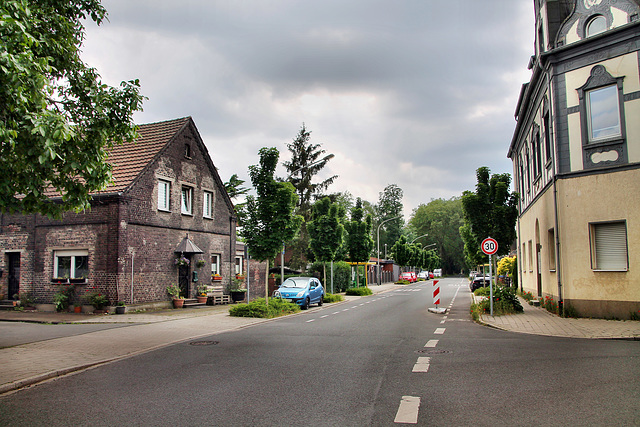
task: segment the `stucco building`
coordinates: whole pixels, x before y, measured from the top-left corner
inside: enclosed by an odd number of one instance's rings
[[[121,300],[129,304],[169,303],[166,287],[172,283],[179,284],[184,296],[194,297],[198,283],[210,284],[214,273],[220,276],[216,283],[225,287],[239,273],[245,273],[243,248],[236,245],[236,218],[234,208],[193,120],[188,117],[138,126],[140,137],[135,143],[126,143],[115,147],[109,155],[114,181],[106,190],[94,195],[90,211],[79,213],[66,213],[60,221],[37,215],[0,215],[0,268],[4,273],[0,279],[0,298],[13,298],[18,292],[28,292],[41,304],[51,303],[54,294],[67,279],[75,282],[75,292],[79,297],[94,290],[106,294],[111,304]],[[262,283],[262,291],[254,289],[255,296],[264,295],[265,269],[263,265],[253,276],[255,283]]]
[[[640,77],[640,0],[534,0],[536,43],[529,67],[533,71],[530,82],[523,85],[516,111],[517,124],[508,153],[513,162],[515,183],[521,196],[517,226],[519,275],[522,288],[539,297],[551,297],[582,316],[627,318],[640,314]]]

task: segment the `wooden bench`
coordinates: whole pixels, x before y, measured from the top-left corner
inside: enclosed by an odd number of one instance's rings
[[[231,301],[229,295],[224,294],[224,287],[221,285],[208,285],[207,288],[207,296],[211,298],[213,305],[224,304],[229,304]]]

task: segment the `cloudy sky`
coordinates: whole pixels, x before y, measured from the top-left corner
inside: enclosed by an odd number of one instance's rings
[[[281,161],[291,159],[286,144],[294,140],[303,122],[311,132],[311,142],[336,155],[318,178],[340,175],[328,192],[347,191],[375,204],[386,185],[397,184],[404,192],[405,220],[416,207],[435,198],[451,198],[475,187],[475,169],[487,165],[494,173],[513,172],[506,155],[515,125],[514,112],[521,84],[530,79],[527,63],[533,51],[533,0],[102,0],[110,19],[100,27],[88,22],[82,59],[98,70],[107,84],[116,85],[123,80],[139,78],[143,95],[149,98],[135,118],[137,123],[149,123],[192,115],[224,182],[235,172],[250,185],[247,167],[257,163],[260,147],[277,147],[281,153]],[[286,176],[284,167],[277,174]]]

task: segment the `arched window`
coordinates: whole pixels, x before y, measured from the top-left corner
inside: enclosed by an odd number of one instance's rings
[[[603,32],[607,30],[607,23],[605,17],[601,15],[597,15],[588,21],[586,25],[586,37],[590,37]]]

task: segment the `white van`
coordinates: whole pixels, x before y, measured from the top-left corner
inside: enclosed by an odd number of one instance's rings
[[[433,273],[434,275],[434,277],[442,277],[442,270],[440,269],[434,269]]]

